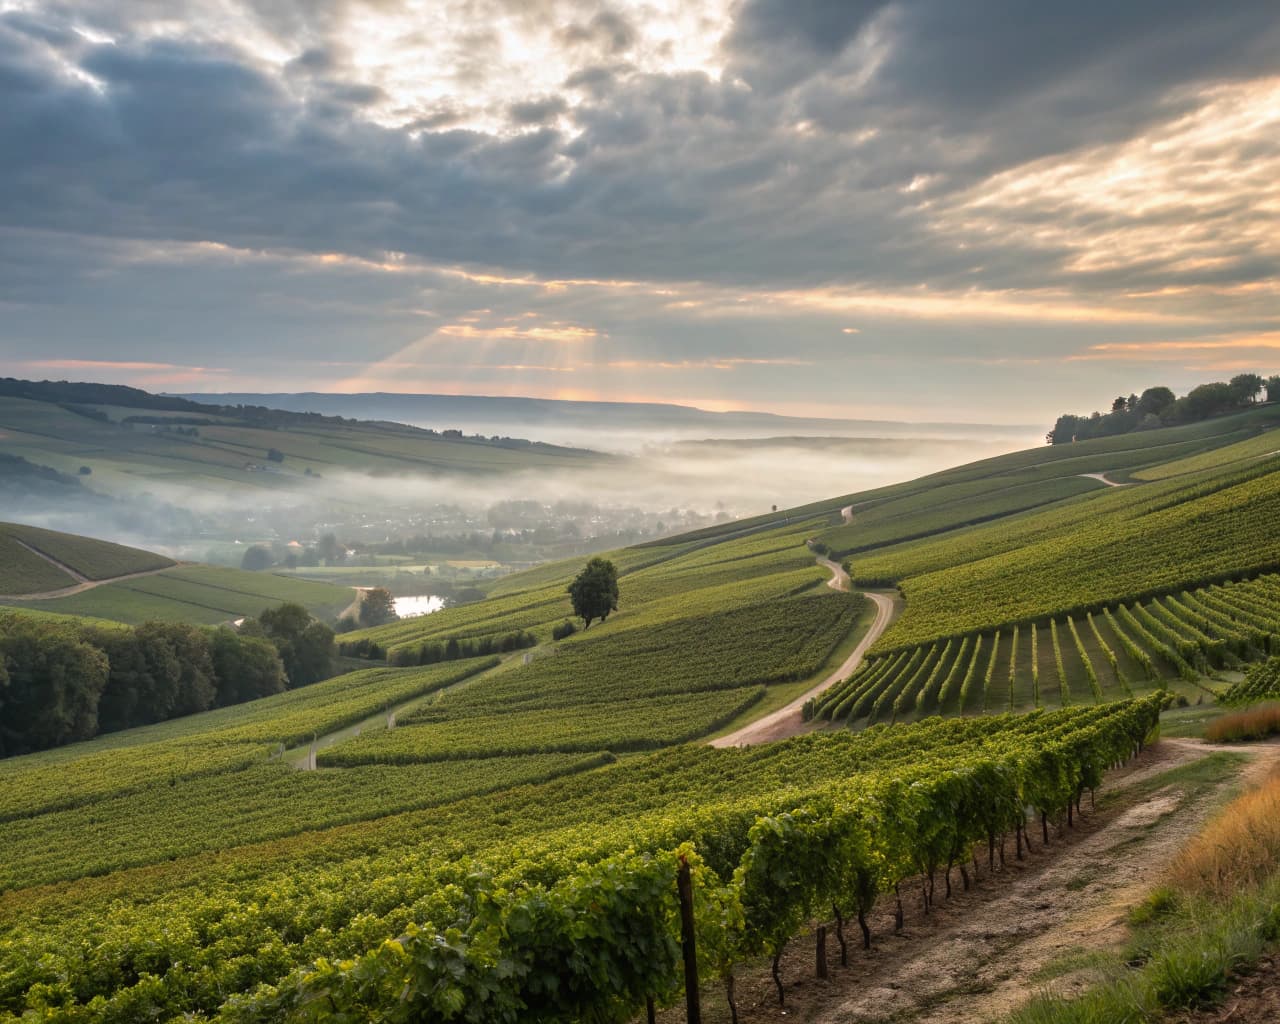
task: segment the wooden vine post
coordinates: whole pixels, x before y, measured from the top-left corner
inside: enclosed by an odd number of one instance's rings
[[[688,862],[684,856],[680,856],[677,877],[677,887],[679,896],[688,1024],[701,1024],[700,997],[697,964],[692,883]]]

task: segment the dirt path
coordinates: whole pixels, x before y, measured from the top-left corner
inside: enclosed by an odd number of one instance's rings
[[[162,568],[131,573],[100,580],[92,580],[82,574],[69,565],[55,558],[15,537],[13,540],[29,551],[67,574],[77,581],[74,585],[54,590],[14,595],[0,595],[0,597],[9,600],[46,600],[70,596],[104,585],[158,574],[181,564],[177,563]]]
[[[1105,473],[1100,472],[1098,473],[1088,473],[1078,474],[1078,476],[1097,480],[1110,487],[1124,487],[1133,485],[1131,484],[1112,481]]]
[[[868,592],[864,595],[876,604],[876,615],[866,634],[842,664],[826,676],[818,683],[783,707],[733,732],[710,741],[712,746],[719,748],[749,745],[782,739],[802,732],[804,725],[802,714],[805,703],[835,683],[847,678],[858,666],[869,648],[879,638],[895,617],[897,606],[891,598],[882,594]],[[844,591],[849,590],[849,578],[841,566],[832,560],[820,557],[818,562],[832,572],[832,579],[827,583],[832,589]]]
[[[861,1022],[927,1022],[931,1024],[989,1024],[1000,1019],[1045,984],[1036,973],[1050,964],[1067,962],[1068,967],[1054,972],[1054,990],[1072,994],[1088,983],[1088,972],[1068,969],[1071,959],[1119,947],[1125,939],[1124,913],[1150,889],[1165,866],[1213,813],[1218,787],[1194,797],[1178,785],[1169,786],[1085,815],[1076,830],[1051,831],[1051,845],[1042,848],[1038,829],[1033,829],[1034,849],[1022,863],[1013,859],[1011,843],[1007,868],[989,877],[985,863],[972,891],[958,892],[925,917],[915,897],[907,909],[907,928],[896,936],[888,906],[871,920],[876,944],[869,954],[851,944],[849,968],[840,968],[835,940],[830,943],[831,980],[814,981],[812,940],[796,940],[783,967],[789,983],[787,1019],[822,1024]],[[1225,748],[1255,755],[1244,776],[1257,781],[1280,762],[1280,744],[1243,748],[1214,747],[1193,740],[1173,739],[1157,742],[1132,764],[1109,775],[1105,791],[1119,794],[1162,773]],[[767,972],[758,972],[739,986],[743,1023],[782,1019]]]

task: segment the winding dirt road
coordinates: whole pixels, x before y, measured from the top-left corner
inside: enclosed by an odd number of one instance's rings
[[[786,738],[797,734],[804,729],[803,710],[805,703],[835,683],[847,678],[860,664],[867,651],[879,638],[895,617],[896,607],[892,599],[885,595],[867,591],[864,595],[876,604],[876,616],[866,634],[843,663],[814,686],[783,707],[726,735],[713,739],[709,745],[719,748],[752,745]],[[826,558],[818,558],[818,562],[834,574],[827,585],[836,590],[847,591],[850,585],[849,577],[838,563]]]

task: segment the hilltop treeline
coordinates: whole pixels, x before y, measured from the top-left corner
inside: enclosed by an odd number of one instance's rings
[[[11,612],[0,614],[0,755],[5,757],[45,749],[107,733],[239,703],[318,681],[332,674],[334,639],[332,631],[298,605],[284,605],[245,622],[239,630],[150,621],[134,627],[91,624],[70,619],[40,617]]]
[[[1094,411],[1091,415],[1062,414],[1046,437],[1047,444],[1057,444],[1128,433],[1134,431],[1192,423],[1251,407],[1265,395],[1266,403],[1280,402],[1280,374],[1267,379],[1255,374],[1240,374],[1225,382],[1212,382],[1198,386],[1182,397],[1177,397],[1171,389],[1162,386],[1149,388],[1140,395],[1119,396],[1114,399],[1109,412]]]

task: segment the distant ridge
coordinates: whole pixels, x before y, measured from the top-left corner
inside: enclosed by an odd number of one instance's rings
[[[389,420],[426,426],[444,423],[471,429],[474,421],[497,425],[509,424],[590,427],[607,423],[611,429],[736,429],[768,434],[817,433],[838,436],[861,436],[871,432],[879,434],[955,434],[967,431],[1021,438],[1040,429],[1027,425],[798,417],[746,410],[715,412],[680,404],[566,400],[497,396],[465,396],[432,394],[303,392],[299,393],[191,393],[174,397],[230,405],[262,405],[289,411]]]

